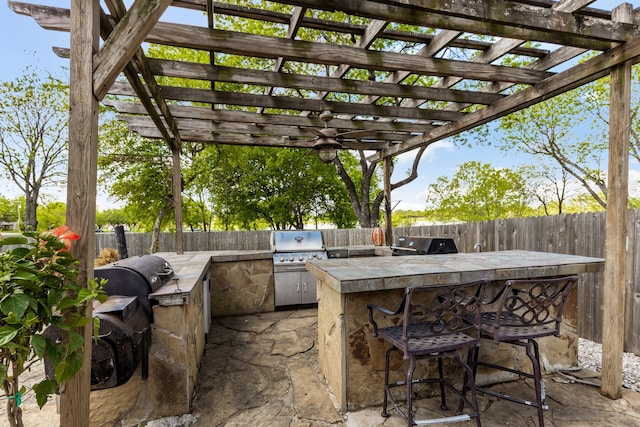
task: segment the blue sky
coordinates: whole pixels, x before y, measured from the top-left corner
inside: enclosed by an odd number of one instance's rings
[[[38,26],[32,18],[15,14],[7,6],[3,0],[0,4],[0,52],[5,61],[0,68],[0,81],[9,81],[23,75],[26,66],[34,66],[62,77],[66,74],[60,68],[68,65],[68,61],[57,57],[52,50],[52,46],[69,47],[69,34],[46,30]],[[442,175],[451,176],[459,164],[473,160],[490,163],[495,167],[505,167],[514,168],[530,158],[507,156],[492,147],[457,147],[448,139],[431,145],[426,151],[420,164],[418,179],[392,193],[393,204],[399,209],[423,209],[425,205],[426,192],[429,185]],[[398,158],[392,180],[395,181],[405,176],[412,163],[412,153],[408,153]],[[12,198],[19,194],[10,182],[0,178],[1,196]],[[598,0],[591,6],[609,10],[622,3],[622,0]],[[39,4],[65,7],[69,6],[69,0],[23,0]],[[44,190],[50,200],[57,199],[65,201],[64,189],[51,189]],[[103,193],[98,196],[98,209],[105,209],[113,205]],[[207,21],[201,14],[191,11],[181,11],[180,13],[198,20],[203,24]],[[632,171],[631,178],[636,180],[640,179],[640,172]],[[640,0],[630,1],[634,8],[640,6]],[[636,169],[640,169],[639,165],[632,165]],[[169,16],[162,20],[172,20]]]

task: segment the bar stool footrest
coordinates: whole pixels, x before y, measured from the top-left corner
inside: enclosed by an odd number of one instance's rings
[[[419,426],[426,425],[432,425],[445,423],[449,423],[462,422],[471,420],[471,416],[464,414],[455,416],[439,418],[435,419],[423,420],[413,420],[414,423]]]

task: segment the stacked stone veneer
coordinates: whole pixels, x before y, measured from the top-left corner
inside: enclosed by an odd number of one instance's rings
[[[224,258],[217,259],[214,257],[211,266],[211,308],[213,317],[219,317],[269,312],[274,311],[274,291],[273,262],[270,252],[268,259],[256,257],[252,259],[241,259],[236,261]]]

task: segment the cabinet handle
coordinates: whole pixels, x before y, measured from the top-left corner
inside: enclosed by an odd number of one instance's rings
[[[297,291],[295,292],[300,293],[300,284],[298,281],[297,286]]]

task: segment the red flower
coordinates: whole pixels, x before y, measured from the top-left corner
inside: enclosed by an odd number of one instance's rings
[[[51,230],[51,233],[55,236],[59,238],[65,245],[68,251],[71,246],[71,240],[79,240],[80,236],[74,232],[70,230],[68,226],[64,225]]]

